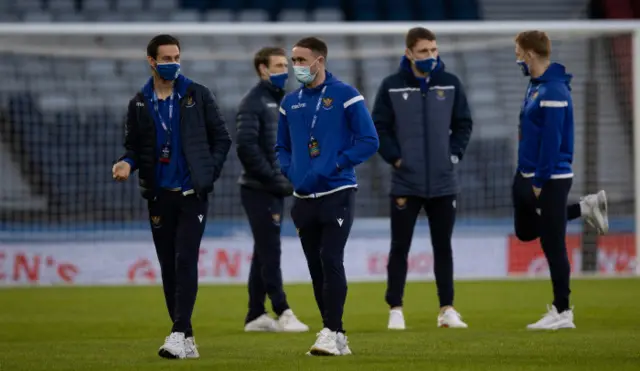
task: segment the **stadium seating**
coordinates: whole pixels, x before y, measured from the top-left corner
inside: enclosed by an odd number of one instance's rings
[[[115,186],[110,177],[110,167],[121,151],[122,119],[128,99],[145,83],[149,69],[144,60],[114,60],[16,56],[7,54],[0,58],[0,71],[9,76],[0,87],[0,110],[7,112],[13,130],[18,133],[23,151],[19,155],[28,158],[29,171],[38,173],[47,195],[59,215],[113,219],[142,217],[143,202],[138,196],[135,181]],[[526,13],[506,0],[451,0],[426,0],[419,2],[400,0],[337,0],[281,1],[282,10],[263,1],[131,0],[23,0],[16,2],[0,2],[0,20],[47,21],[161,21],[188,22],[331,21],[475,19],[482,15],[493,18],[513,18]],[[482,211],[504,216],[509,214],[509,182],[513,169],[514,146],[511,134],[516,123],[520,100],[511,97],[521,95],[523,87],[512,57],[474,50],[442,54],[447,67],[458,75],[466,86],[476,125],[469,151],[459,170],[462,184],[461,214],[472,214]],[[342,79],[356,84],[371,105],[381,78],[397,69],[404,47],[403,37],[350,37],[326,36],[330,49],[329,69]],[[212,87],[229,122],[229,129],[234,133],[235,107],[247,89],[255,83],[251,61],[223,60],[186,60],[182,63],[185,74]],[[388,214],[389,168],[377,157],[357,169],[361,178],[358,216],[379,216]],[[221,50],[226,53],[248,55],[264,44],[279,44],[290,48],[296,37],[189,37],[182,38],[184,49],[199,51]],[[238,204],[238,188],[235,184],[241,167],[232,149],[211,208],[211,216],[228,218],[244,215]],[[580,41],[563,43],[560,58],[571,64],[575,73],[586,74]],[[340,58],[355,50],[397,50],[397,55],[382,58],[356,59]],[[539,0],[557,7],[546,8],[580,14],[579,0]],[[80,215],[79,203],[94,203],[101,215]],[[131,37],[129,43],[144,48],[147,41],[145,37]],[[582,100],[585,93],[579,86],[574,89],[574,100]],[[442,45],[453,44],[455,40],[444,37],[438,39]],[[554,10],[532,16],[554,17]],[[498,112],[514,113],[508,117],[498,117]],[[297,84],[290,78],[289,86],[293,89]],[[86,38],[87,45],[93,45],[94,39]]]

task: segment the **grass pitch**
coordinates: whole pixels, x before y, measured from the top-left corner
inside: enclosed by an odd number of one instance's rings
[[[157,350],[170,330],[170,326],[160,287],[4,289],[0,294],[0,371],[77,370],[134,371],[159,370],[257,370],[345,370],[391,370],[450,371],[473,370],[511,371],[522,370],[640,370],[640,279],[619,279],[613,280],[579,280],[572,282],[577,329],[557,332],[529,332],[524,329],[525,325],[540,318],[551,295],[550,282],[543,281],[457,282],[456,305],[470,329],[436,329],[437,302],[434,282],[410,283],[406,292],[405,315],[408,331],[393,332],[386,329],[388,311],[384,301],[384,284],[350,284],[344,323],[354,356],[348,357],[316,358],[303,355],[315,339],[320,323],[310,285],[286,286],[289,301],[297,315],[313,328],[311,332],[300,334],[247,334],[242,332],[247,299],[245,286],[205,286],[200,289],[194,319],[195,334],[202,358],[198,360],[167,360],[157,357]]]

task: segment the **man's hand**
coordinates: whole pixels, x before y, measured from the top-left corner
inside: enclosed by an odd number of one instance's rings
[[[402,163],[402,159],[398,159],[398,161],[397,159],[393,165],[396,169],[399,169]]]
[[[129,176],[131,171],[131,167],[130,164],[125,161],[120,161],[113,166],[112,171],[113,179],[117,181],[125,181],[127,180]]]
[[[538,187],[533,186],[533,191],[536,198],[538,198],[539,197],[541,192],[541,188],[536,188]]]

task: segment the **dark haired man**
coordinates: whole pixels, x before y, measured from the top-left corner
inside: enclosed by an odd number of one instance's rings
[[[139,170],[139,183],[142,195],[148,202],[151,229],[160,266],[166,304],[173,324],[170,334],[159,351],[159,356],[167,358],[199,358],[193,334],[191,319],[198,288],[198,266],[199,249],[207,218],[208,196],[213,190],[213,184],[219,176],[231,145],[231,141],[225,122],[209,89],[180,75],[180,45],[177,39],[169,35],[158,35],[150,41],[147,48],[147,58],[152,75],[144,86],[130,101],[125,123],[124,154],[112,168],[113,178],[119,181],[125,181],[134,170]]]
[[[440,307],[437,323],[438,327],[464,328],[468,327],[453,306],[454,294],[454,275],[451,239],[456,215],[456,195],[460,191],[456,175],[456,167],[463,156],[472,132],[472,119],[462,84],[455,75],[445,70],[445,65],[439,56],[435,33],[421,27],[417,27],[408,31],[406,38],[406,50],[398,71],[384,79],[377,94],[372,115],[380,138],[379,152],[382,158],[393,167],[391,194],[391,245],[388,263],[388,276],[386,300],[390,308],[388,329],[405,330],[405,321],[402,310],[407,271],[407,261],[416,221],[421,209],[425,210],[428,219],[434,258],[434,271]]]
[[[292,182],[295,199],[291,215],[298,232],[311,275],[315,298],[323,320],[323,327],[308,354],[337,356],[351,354],[342,325],[342,320],[347,291],[347,285],[343,261],[345,245],[349,236],[354,217],[356,182],[354,167],[371,157],[378,149],[378,137],[363,98],[356,89],[340,81],[325,69],[328,47],[323,41],[312,36],[298,41],[292,49],[295,77],[303,85],[285,96],[281,104],[276,148],[282,172]]]
[[[254,59],[254,68],[260,80],[246,95],[241,101],[237,115],[237,154],[243,166],[243,171],[239,179],[242,203],[249,220],[254,240],[253,255],[248,285],[249,299],[249,309],[245,319],[245,331],[270,331],[301,332],[308,331],[309,327],[299,321],[290,308],[283,287],[281,268],[281,248],[280,237],[284,197],[291,195],[293,191],[289,181],[281,174],[276,157],[275,150],[279,105],[285,93],[284,89],[288,74],[288,64],[285,51],[281,48],[265,47],[256,53]],[[266,295],[270,298],[273,311],[278,317],[277,321],[267,315],[264,304]]]

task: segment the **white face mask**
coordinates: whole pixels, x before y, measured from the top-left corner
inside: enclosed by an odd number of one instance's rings
[[[294,73],[296,78],[300,83],[304,84],[308,84],[314,81],[317,74],[317,70],[315,73],[311,73],[311,68],[318,60],[317,58],[311,65],[307,66],[293,66]]]

